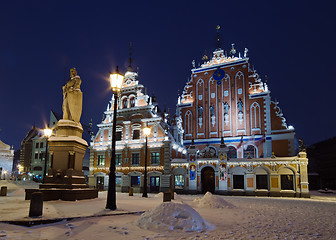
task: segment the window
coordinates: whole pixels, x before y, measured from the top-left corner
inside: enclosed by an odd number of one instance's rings
[[[122,181],[121,176],[116,176],[116,186],[121,186],[122,185]]]
[[[134,130],[133,131],[133,140],[138,139],[140,139],[140,130],[138,129]]]
[[[121,141],[122,139],[122,131],[117,131],[116,134],[116,141]]]
[[[39,144],[40,143],[36,142],[35,148],[39,148]]]
[[[43,156],[43,153],[40,153],[39,155],[39,159],[42,160]]]
[[[40,166],[36,166],[32,169],[35,171],[42,171],[42,167]]]
[[[245,150],[245,146],[244,149],[244,158],[255,158],[256,154],[256,150],[254,146],[250,145],[249,144]]]
[[[100,166],[101,166],[105,165],[105,155],[103,154],[99,154],[98,157],[98,161],[97,165]]]
[[[123,108],[127,108],[127,98],[125,98],[124,100],[123,98],[122,104]]]
[[[259,189],[268,189],[268,182],[267,175],[256,175],[256,188]]]
[[[233,175],[233,188],[236,189],[244,189],[244,175]]]
[[[40,148],[43,148],[43,142],[40,142]]]
[[[175,188],[178,189],[183,189],[184,185],[184,182],[185,180],[183,175],[175,175]]]
[[[159,165],[160,163],[160,157],[159,152],[152,152],[151,155],[151,164],[155,165]]]
[[[140,154],[138,153],[132,153],[132,165],[139,165],[140,161]]]
[[[130,98],[130,107],[135,107],[135,97],[131,97],[133,98]]]
[[[294,190],[293,177],[293,175],[281,175],[281,190]]]
[[[229,149],[227,155],[229,159],[233,158],[237,158],[237,151],[235,147],[231,146],[229,146]]]
[[[136,186],[140,186],[140,176],[131,176],[131,185],[132,187]]]
[[[35,159],[38,159],[38,153],[35,153]]]
[[[121,166],[122,164],[122,154],[116,154],[116,166]]]

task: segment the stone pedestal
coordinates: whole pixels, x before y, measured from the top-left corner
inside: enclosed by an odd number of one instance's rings
[[[86,141],[82,139],[82,134],[83,130],[81,124],[70,120],[60,120],[56,126],[56,136],[50,137],[49,140],[50,168],[48,171],[48,175],[44,178],[44,183],[40,185],[40,189],[36,190],[30,189],[26,191],[26,200],[30,200],[32,192],[41,191],[44,195],[44,200],[59,200],[57,199],[72,201],[84,199],[89,199],[98,197],[98,190],[89,188],[85,181],[84,174],[82,170],[83,164],[83,158],[88,145]]]

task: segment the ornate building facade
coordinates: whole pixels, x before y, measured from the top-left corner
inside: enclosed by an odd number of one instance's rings
[[[181,157],[183,148],[180,144],[178,148],[172,149],[171,145],[178,146],[168,130],[167,118],[158,111],[158,106],[154,97],[149,97],[144,91],[144,86],[138,82],[138,74],[129,68],[125,75],[125,79],[123,84],[118,102],[116,134],[116,179],[117,191],[127,192],[131,186],[134,192],[142,192],[144,185],[145,145],[145,137],[142,130],[147,126],[151,129],[151,133],[148,137],[147,166],[147,180],[149,192],[167,191],[170,187],[171,169],[170,163],[171,159],[171,152],[180,152]],[[98,126],[99,130],[92,140],[90,148],[90,162],[89,185],[104,189],[108,188],[108,178],[111,156],[112,127],[113,117],[113,96],[104,113],[104,119]]]
[[[267,195],[278,196],[309,196],[307,172],[308,160],[304,151],[295,156],[294,138],[295,134],[293,126],[288,126],[278,103],[271,99],[271,92],[255,70],[251,69],[246,47],[243,55],[237,54],[233,44],[228,57],[219,46],[213,53],[211,60],[204,56],[202,65],[195,67],[194,61],[190,79],[186,84],[183,92],[179,97],[175,116],[174,136],[178,143],[183,144],[188,150],[188,158],[172,158],[172,171],[175,181],[175,189],[184,192],[204,192],[208,191],[227,194]]]
[[[0,180],[3,179],[8,179],[12,176],[12,172],[13,162],[14,152],[13,147],[11,147],[0,140]]]

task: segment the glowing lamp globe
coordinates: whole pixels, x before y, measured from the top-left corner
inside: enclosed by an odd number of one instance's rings
[[[147,137],[150,135],[151,129],[149,127],[145,127],[143,130],[143,134]]]
[[[44,135],[48,137],[50,137],[52,133],[52,129],[47,128],[45,129],[44,130]]]
[[[123,83],[124,77],[124,76],[119,73],[117,68],[117,72],[115,73],[110,74],[110,79],[111,87],[113,91],[118,91],[118,93],[121,89]]]

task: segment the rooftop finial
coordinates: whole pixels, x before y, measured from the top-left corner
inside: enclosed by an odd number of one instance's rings
[[[206,50],[205,49],[204,54],[202,58],[202,59],[205,64],[208,60],[208,58],[206,54]]]
[[[216,26],[217,34],[217,40],[216,38],[217,46],[217,50],[221,49],[221,45],[220,32],[220,26],[218,25]]]
[[[130,42],[129,53],[129,67],[128,65],[127,71],[133,72],[132,61],[132,42]]]

